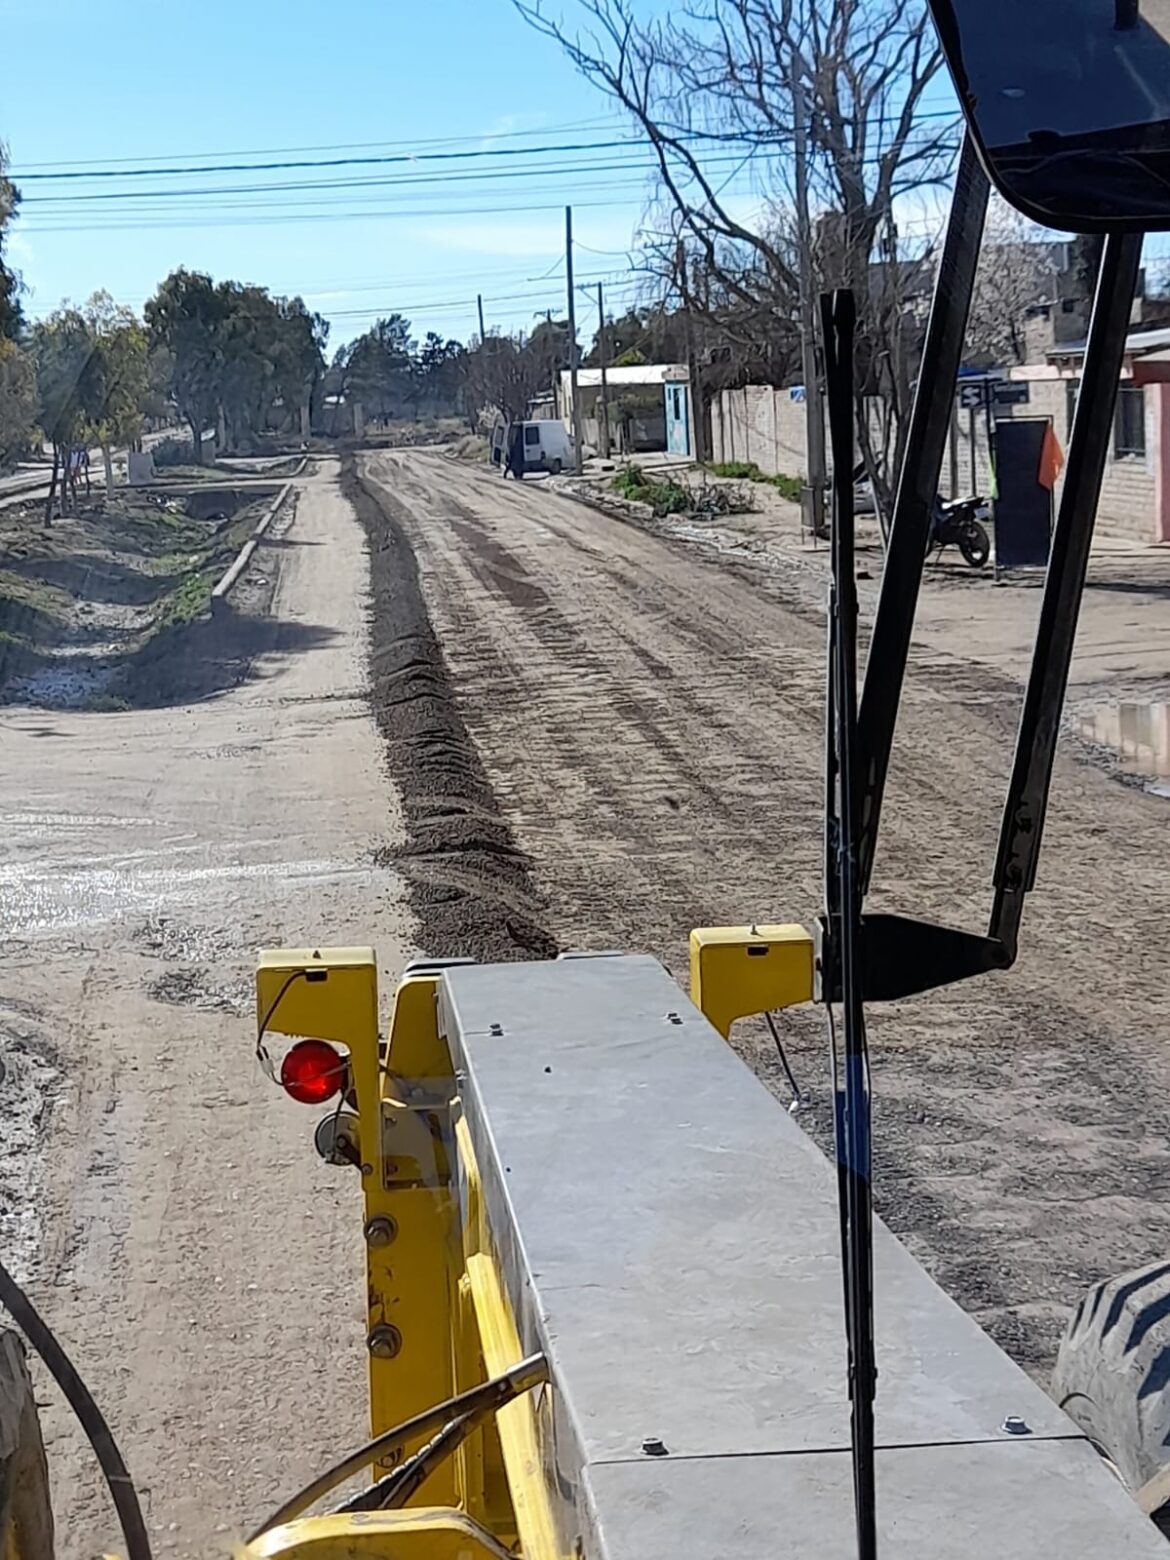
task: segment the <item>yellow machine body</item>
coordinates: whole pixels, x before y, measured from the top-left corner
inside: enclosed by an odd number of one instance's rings
[[[803,926],[791,924],[694,929],[690,935],[690,981],[692,1001],[726,1040],[736,1020],[812,1001],[813,994],[814,952],[813,938]]]
[[[268,1034],[326,1040],[349,1053],[363,1192],[366,1247],[371,1438],[520,1362],[523,1353],[484,1210],[478,1164],[462,1111],[450,1053],[438,1029],[435,968],[409,972],[397,989],[387,1041],[380,1040],[376,958],[370,948],[266,950],[259,959],[256,978],[257,1011]],[[528,1394],[505,1406],[430,1476],[403,1511],[304,1518],[270,1530],[241,1552],[262,1560],[353,1560],[362,1555],[437,1559],[505,1554],[519,1546],[526,1560],[554,1560],[559,1550],[541,1469],[535,1402]],[[691,934],[691,992],[695,1004],[725,1038],[736,1020],[812,999],[813,939],[798,925],[698,929]],[[401,1454],[396,1452],[372,1465],[376,1477],[390,1472]]]
[[[273,950],[262,954],[257,971],[257,1008],[271,1034],[328,1040],[348,1050],[357,1111],[367,1257],[370,1428],[371,1438],[518,1363],[523,1355],[479,1198],[479,1170],[463,1121],[449,1052],[437,1029],[435,972],[408,973],[398,988],[386,1044],[379,1038],[377,969],[372,949]],[[553,1560],[557,1550],[539,1463],[534,1402],[529,1394],[505,1406],[431,1474],[403,1511],[304,1518],[270,1530],[242,1553],[271,1560],[353,1560],[362,1555],[439,1560],[507,1554],[518,1545],[529,1560]],[[401,1456],[395,1452],[373,1465],[375,1477],[389,1473]]]
[[[317,1130],[345,1128],[345,1160],[360,1171],[366,1247],[371,1448],[338,1447],[349,1475],[365,1467],[376,1481],[412,1473],[395,1508],[306,1516],[338,1471],[290,1502],[239,1551],[239,1560],[550,1560],[689,1553],[763,1555],[780,1546],[796,1560],[845,1555],[851,1540],[846,1396],[827,1385],[841,1353],[835,1172],[724,1040],[738,1021],[813,999],[814,941],[799,925],[696,929],[690,939],[692,1007],[659,962],[636,954],[480,967],[463,960],[411,965],[398,986],[387,1033],[380,1033],[376,962],[371,949],[278,950],[263,955],[257,973],[257,1010],[266,1034],[326,1040],[349,1055],[344,1097]],[[877,1229],[874,1278],[894,1300],[882,1310],[887,1513],[916,1513],[900,1552],[909,1560],[935,1555],[934,1538],[974,1514],[1026,1554],[1057,1553],[1075,1560],[1153,1559],[1152,1530],[1059,1411],[934,1284],[887,1230]],[[517,1387],[463,1423],[453,1399],[510,1375]],[[1005,1405],[1028,1421],[1027,1442],[1003,1433]]]

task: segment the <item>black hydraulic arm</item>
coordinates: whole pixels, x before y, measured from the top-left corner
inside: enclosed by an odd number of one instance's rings
[[[951,422],[954,388],[958,373],[990,189],[969,134],[964,136],[943,250],[941,254],[896,497],[860,705],[857,750],[859,797],[858,859],[862,892],[868,887],[917,600],[928,544],[931,516]]]
[[[995,894],[988,934],[1004,948],[1005,962],[1014,960],[1025,895],[1034,887],[1052,771],[1100,489],[1112,429],[1116,395],[1142,252],[1142,234],[1112,234],[1105,239],[1072,427],[1064,486],[1053,536],[1036,641],[1004,812],[994,878]]]
[[[1038,628],[994,869],[994,902],[986,934],[938,925],[895,914],[862,915],[857,962],[862,992],[868,1000],[891,1000],[1012,965],[1026,895],[1035,884],[1046,806],[1106,454],[1143,241],[1138,234],[1111,234],[1106,239],[1089,329],[1061,499],[1053,535]],[[871,877],[881,808],[929,533],[930,507],[936,493],[989,189],[968,137],[964,145],[899,482],[890,539],[859,708],[853,757],[854,817],[858,892],[863,899]],[[840,1000],[844,990],[840,942],[831,921],[817,969],[823,996]],[[841,620],[839,612],[830,617],[830,660],[836,664]],[[840,688],[830,677],[830,718]],[[840,779],[830,754],[831,787],[839,789]],[[830,896],[830,918],[839,908]]]

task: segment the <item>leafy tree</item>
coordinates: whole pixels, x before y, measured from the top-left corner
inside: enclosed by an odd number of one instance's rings
[[[32,343],[42,430],[53,449],[53,469],[45,512],[45,525],[50,522],[60,477],[63,507],[68,504],[72,485],[67,460],[68,452],[82,439],[87,425],[87,409],[101,400],[97,381],[100,373],[94,341],[85,317],[75,308],[62,308],[34,328]]]
[[[167,277],[144,309],[153,347],[165,347],[171,363],[171,392],[179,412],[190,428],[196,463],[203,463],[203,431],[214,422],[220,409],[225,319],[229,301],[208,275],[180,268]]]
[[[235,282],[223,282],[216,290],[221,313],[217,332],[219,375],[219,409],[222,413],[229,447],[241,448],[250,434],[263,429],[269,408],[276,395],[276,358],[279,340],[279,315],[275,302],[264,288]]]
[[[148,331],[147,336],[147,379],[143,402],[144,418],[157,425],[166,424],[172,420],[174,409],[172,391],[174,364],[170,353],[163,343],[153,340]],[[140,447],[141,439],[134,441]]]
[[[92,360],[82,383],[83,434],[101,447],[107,498],[113,496],[112,447],[136,443],[140,435],[149,384],[149,356],[147,332],[131,311],[115,304],[107,292],[94,293],[82,312],[91,340]]]
[[[19,278],[5,263],[4,252],[5,233],[19,205],[19,192],[6,175],[8,163],[6,147],[0,142],[0,339],[16,339],[23,324],[19,298],[21,288]]]
[[[459,408],[462,387],[464,348],[460,343],[452,339],[445,340],[435,332],[429,332],[418,353],[415,368],[415,376],[418,387],[418,399],[427,401],[433,410],[441,409],[453,412]]]
[[[27,450],[37,418],[37,382],[35,366],[29,353],[11,341],[0,339],[0,466],[10,464]]]
[[[348,348],[343,365],[344,390],[348,400],[359,402],[366,413],[381,421],[402,415],[414,396],[416,344],[411,334],[410,322],[398,312],[377,323]]]
[[[276,300],[276,337],[274,355],[274,385],[286,414],[303,436],[307,433],[313,399],[325,371],[324,349],[328,341],[329,324],[321,315],[309,312],[301,298]]]
[[[629,308],[623,315],[607,322],[605,345],[608,362],[621,365],[686,362],[685,326],[681,312],[656,307],[644,309]],[[600,335],[598,331],[584,361],[587,366],[597,366],[600,361]]]

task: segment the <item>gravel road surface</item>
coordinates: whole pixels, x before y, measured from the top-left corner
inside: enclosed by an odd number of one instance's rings
[[[778,572],[718,559],[577,504],[539,481],[516,484],[428,453],[361,456],[368,484],[416,554],[420,582],[459,708],[516,845],[530,860],[547,930],[561,946],[649,949],[683,976],[691,925],[753,920],[811,920],[819,908],[824,630],[816,600]],[[1170,1089],[1166,800],[1127,787],[1085,762],[1059,758],[1039,884],[1025,915],[1022,958],[1014,971],[872,1012],[880,1208],[937,1278],[1028,1368],[1045,1378],[1069,1307],[1094,1278],[1163,1255],[1170,1246]],[[993,854],[1021,692],[1011,674],[979,661],[978,597],[972,595],[963,654],[939,646],[937,633],[917,647],[893,765],[872,903],[975,929],[986,923]],[[786,1021],[795,1067],[814,1104],[805,1122],[823,1141],[829,1128],[822,1023],[809,1012]],[[739,1040],[763,1076],[784,1090],[771,1050],[750,1030]]]
[[[301,482],[292,528],[265,545],[220,650],[205,632],[185,683],[171,667],[156,708],[99,715],[9,707],[0,712],[0,924],[7,954],[0,976],[0,1237],[107,1412],[143,1490],[160,1557],[224,1552],[263,1511],[362,1435],[365,1417],[360,1223],[354,1183],[312,1155],[312,1117],[264,1083],[252,1060],[249,976],[254,949],[273,942],[373,941],[382,955],[385,994],[411,947],[515,959],[572,947],[649,949],[682,977],[690,926],[732,919],[811,919],[819,907],[824,626],[813,594],[777,569],[715,555],[580,506],[543,483],[512,484],[425,452],[360,456],[358,487],[330,460]],[[1068,1308],[1095,1277],[1166,1254],[1170,1176],[1165,800],[1125,785],[1071,751],[1059,759],[1044,862],[1015,972],[872,1013],[881,1212],[935,1275],[1028,1369],[1045,1376]],[[962,645],[932,631],[916,648],[878,864],[875,903],[979,927],[1020,693],[1009,667],[980,660],[979,596]],[[118,1546],[112,1516],[78,1431],[43,1382],[64,1560]],[[801,1119],[822,1142],[828,1129],[823,1031],[812,1012],[789,1015],[783,1030],[811,1107]],[[737,1041],[770,1086],[785,1087],[766,1039],[749,1026]]]
[[[375,943],[382,957],[386,992],[409,950],[400,879],[376,858],[402,837],[367,696],[368,568],[361,528],[337,485],[337,463],[323,462],[321,475],[302,482],[292,530],[258,553],[258,568],[277,572],[272,626],[247,681],[220,697],[132,713],[78,714],[7,707],[0,716],[0,920],[6,951],[0,982],[0,1046],[8,1069],[0,1176],[4,1247],[75,1359],[120,1439],[161,1555],[225,1553],[248,1525],[365,1434],[363,1262],[357,1181],[320,1163],[311,1147],[316,1115],[290,1103],[262,1077],[253,1057],[250,970],[255,949],[267,943]],[[63,1560],[122,1548],[88,1450],[48,1382],[43,1383]],[[29,1178],[31,1122],[47,1106],[48,1128],[38,1174]]]

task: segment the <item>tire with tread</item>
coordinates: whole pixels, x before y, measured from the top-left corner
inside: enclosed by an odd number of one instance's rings
[[[991,549],[989,536],[983,526],[977,521],[971,520],[960,539],[959,544],[960,550],[966,562],[973,568],[982,568],[988,561]]]
[[[1052,1385],[1053,1398],[1116,1467],[1130,1489],[1137,1493],[1170,1463],[1170,1261],[1161,1261],[1097,1284],[1082,1300],[1068,1326],[1060,1347]]]
[[[11,1560],[54,1560],[54,1534],[47,1465],[31,1380],[28,1373],[23,1343],[16,1333],[0,1327],[0,1554]]]

